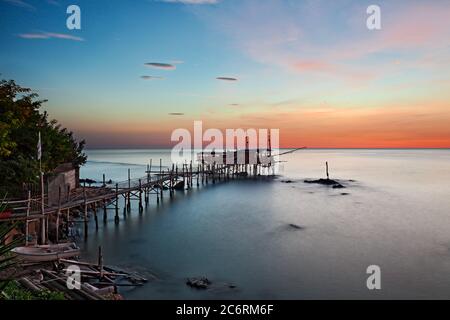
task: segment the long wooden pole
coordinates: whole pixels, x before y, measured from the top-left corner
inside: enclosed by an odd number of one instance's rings
[[[56,221],[56,243],[60,242],[59,241],[59,224],[60,220],[61,202],[61,185],[58,190],[58,207]]]
[[[29,222],[28,220],[30,212],[31,204],[31,192],[29,189],[28,194],[27,212],[26,229],[25,246],[29,245],[28,244],[29,232]]]
[[[46,233],[45,229],[46,223],[45,215],[44,202],[44,181],[43,174],[41,166],[41,159],[40,161],[40,170],[41,190],[41,212],[42,216],[41,223],[41,244],[45,244],[46,242]]]
[[[326,172],[327,178],[329,181],[329,175],[328,162],[326,162]]]

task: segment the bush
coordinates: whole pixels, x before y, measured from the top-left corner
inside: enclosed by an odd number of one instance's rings
[[[21,190],[24,183],[35,183],[39,181],[39,163],[37,156],[38,133],[41,132],[42,156],[42,168],[44,172],[50,172],[62,163],[71,163],[75,166],[81,166],[86,162],[87,158],[83,151],[85,141],[78,142],[74,137],[73,133],[64,128],[55,120],[49,120],[46,112],[40,112],[40,108],[46,100],[37,100],[38,94],[32,93],[30,89],[21,87],[12,80],[0,80],[0,191],[9,191],[9,196],[17,194]]]
[[[9,283],[2,291],[3,299],[10,300],[65,300],[65,296],[62,292],[58,292],[46,290],[34,293],[21,287],[18,283],[14,281]]]

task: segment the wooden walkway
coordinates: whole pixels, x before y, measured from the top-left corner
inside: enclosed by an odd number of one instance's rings
[[[95,222],[96,229],[98,229],[98,211],[103,210],[103,219],[106,223],[109,209],[115,212],[114,219],[115,223],[119,223],[119,202],[123,197],[124,213],[131,211],[131,201],[137,201],[141,213],[150,200],[150,195],[154,195],[158,204],[164,198],[164,193],[168,193],[171,198],[176,190],[183,190],[193,188],[194,184],[198,187],[205,184],[237,178],[271,174],[271,167],[260,164],[244,165],[234,164],[212,165],[200,164],[194,168],[192,163],[183,165],[181,169],[174,165],[169,169],[163,170],[161,160],[160,162],[159,171],[152,171],[151,165],[147,166],[146,176],[131,180],[129,168],[127,180],[115,183],[108,183],[103,175],[103,182],[97,186],[89,187],[84,186],[76,189],[67,191],[67,196],[63,199],[61,190],[59,190],[58,204],[50,206],[44,204],[44,212],[41,211],[41,197],[31,197],[30,193],[27,199],[7,202],[8,206],[14,208],[14,213],[9,217],[1,219],[0,221],[26,221],[27,235],[29,223],[39,222],[40,236],[40,243],[48,243],[49,219],[56,225],[55,232],[57,238],[52,241],[59,242],[61,224],[66,223],[65,231],[69,233],[68,223],[76,220],[70,218],[75,214],[83,217],[84,227],[84,236],[87,237],[88,231],[89,214],[92,214]],[[48,202],[46,196],[43,203]]]

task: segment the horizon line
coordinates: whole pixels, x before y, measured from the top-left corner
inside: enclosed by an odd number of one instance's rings
[[[300,146],[302,147],[285,147],[277,148],[281,150],[290,149],[304,148],[304,150],[312,149],[315,150],[340,150],[338,149],[347,150],[443,150],[450,149],[450,147],[306,147]],[[173,147],[161,147],[155,146],[157,147],[86,147],[85,150],[143,150],[160,149],[169,150]],[[193,148],[192,150],[197,150]]]

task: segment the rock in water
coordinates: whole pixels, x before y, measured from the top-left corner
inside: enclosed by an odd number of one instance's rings
[[[290,227],[295,229],[300,230],[304,228],[298,225],[294,224],[290,223],[292,224],[289,224]]]
[[[312,183],[324,185],[332,186],[332,188],[345,188],[345,186],[344,186],[337,181],[332,179],[324,179],[320,178],[322,179],[312,180],[304,180],[305,183]]]
[[[193,278],[188,278],[186,284],[191,287],[198,289],[207,289],[210,284],[211,286],[211,281],[205,277],[195,278],[195,277]]]

